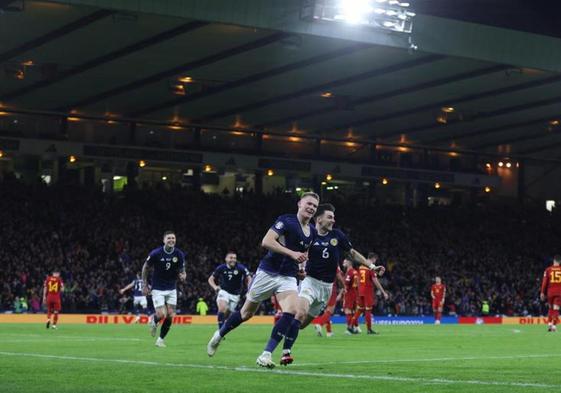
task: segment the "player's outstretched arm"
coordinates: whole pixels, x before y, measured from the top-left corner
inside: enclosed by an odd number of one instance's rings
[[[389,297],[388,293],[386,292],[381,284],[378,279],[374,276],[372,279],[373,282],[376,287],[377,288],[379,289],[385,299],[387,300]]]
[[[359,252],[353,248],[348,253],[348,255],[353,261],[365,266],[372,270],[378,270],[384,268],[381,266],[377,266],[373,263],[371,263]]]
[[[297,252],[289,249],[281,244],[278,240],[280,235],[271,229],[269,229],[265,235],[262,241],[261,246],[266,249],[272,252],[280,254],[285,255],[291,258],[297,263],[301,263],[307,261],[308,257],[306,253]]]
[[[126,291],[130,289],[134,286],[134,282],[132,282],[123,288],[119,290],[119,293],[122,294]]]

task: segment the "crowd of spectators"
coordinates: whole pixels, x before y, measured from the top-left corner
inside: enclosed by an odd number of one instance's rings
[[[25,184],[9,178],[0,183],[0,312],[41,312],[42,285],[46,275],[54,269],[60,269],[66,287],[63,296],[63,312],[126,312],[130,310],[130,294],[120,295],[118,291],[133,279],[150,250],[159,246],[164,230],[173,229],[179,238],[177,246],[187,253],[187,281],[178,285],[180,313],[194,313],[198,299],[203,298],[215,312],[214,294],[206,280],[228,250],[236,250],[239,259],[254,272],[264,251],[259,246],[262,237],[277,215],[296,211],[296,195],[284,193],[268,197],[250,194],[228,196],[206,194],[169,186],[107,194],[97,190],[74,186]],[[336,206],[337,225],[348,234],[355,248],[361,252],[376,251],[387,270],[381,281],[391,295],[387,302],[378,297],[377,314],[408,315],[431,315],[429,290],[435,275],[441,276],[448,289],[444,314],[478,315],[483,301],[489,301],[492,314],[515,315],[540,315],[544,306],[538,301],[541,275],[552,255],[559,252],[561,233],[561,215],[538,207],[497,205],[454,207],[422,207],[378,206],[360,198],[331,194],[328,199]],[[270,304],[265,304],[261,312],[271,313]]]

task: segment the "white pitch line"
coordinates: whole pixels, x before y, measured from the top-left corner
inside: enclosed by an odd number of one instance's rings
[[[561,357],[561,354],[537,354],[535,355],[522,355],[500,356],[472,357],[452,357],[430,358],[406,359],[368,360],[349,361],[341,362],[304,363],[293,364],[291,367],[319,366],[338,365],[346,364],[348,365],[369,364],[381,364],[396,363],[419,362],[448,361],[459,361],[482,360],[498,360],[521,359],[544,358],[557,357]]]
[[[487,381],[475,380],[457,380],[442,378],[423,378],[377,375],[344,374],[328,373],[322,373],[307,371],[269,370],[254,368],[196,364],[172,363],[166,363],[151,361],[147,361],[120,359],[109,359],[86,357],[64,356],[50,355],[34,353],[26,353],[6,352],[0,351],[0,355],[19,357],[27,357],[47,359],[80,361],[104,363],[112,363],[157,366],[180,368],[209,369],[251,373],[266,373],[280,375],[314,377],[318,377],[338,379],[344,379],[371,380],[393,382],[411,382],[428,384],[473,385],[496,386],[523,387],[550,388],[561,388],[561,385],[538,383],[514,382]]]
[[[39,334],[0,334],[0,337],[5,336],[26,337],[43,338],[47,339],[51,338],[62,339],[71,339],[80,340],[85,339],[93,341],[101,340],[120,341],[134,341],[139,342],[144,340],[137,338],[115,337],[109,337],[87,336],[60,335],[53,332],[51,337],[45,335],[51,333]],[[4,339],[2,342],[6,342]]]

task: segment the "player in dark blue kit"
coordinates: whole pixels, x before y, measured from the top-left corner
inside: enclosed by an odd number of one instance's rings
[[[147,297],[143,294],[144,282],[142,279],[140,271],[138,272],[135,279],[125,287],[119,290],[120,294],[122,294],[129,289],[133,288],[133,307],[136,312],[136,317],[133,323],[137,323],[140,319],[140,313],[147,314]]]
[[[298,335],[298,331],[305,328],[320,313],[329,300],[339,264],[346,257],[373,270],[384,269],[369,262],[362,254],[355,250],[346,235],[340,229],[332,229],[335,222],[335,207],[330,204],[323,204],[318,207],[315,219],[316,223],[317,235],[310,249],[308,261],[305,268],[306,276],[302,282],[300,288],[296,315],[285,337],[283,348],[283,354],[280,361],[281,365],[287,365],[293,362],[291,354],[291,349]]]
[[[214,355],[223,337],[229,332],[252,317],[262,301],[275,295],[283,311],[281,318],[276,323],[263,353],[257,359],[257,364],[263,367],[272,368],[276,366],[271,359],[271,353],[283,338],[292,324],[298,304],[297,283],[296,276],[299,270],[299,264],[306,262],[308,258],[308,250],[316,236],[316,229],[309,223],[316,211],[319,201],[319,196],[314,193],[304,193],[298,203],[298,214],[288,214],[279,217],[265,235],[260,245],[269,251],[262,260],[247,295],[246,300],[241,310],[232,313],[221,328],[215,332],[207,346],[207,352],[210,357]]]
[[[248,289],[251,282],[251,275],[247,267],[237,261],[237,256],[235,252],[230,251],[226,254],[225,263],[218,266],[208,280],[209,284],[217,294],[217,300],[218,311],[217,316],[219,329],[221,328],[225,320],[231,312],[235,311],[240,299],[240,296],[243,286],[244,281]]]
[[[163,238],[164,245],[151,251],[144,264],[142,270],[142,277],[144,284],[143,292],[145,296],[149,293],[148,280],[148,270],[153,267],[152,282],[152,298],[155,310],[155,314],[150,317],[151,334],[154,338],[156,334],[158,322],[163,320],[159,336],[156,342],[156,346],[161,347],[165,347],[164,339],[170,329],[175,312],[177,301],[176,281],[179,276],[180,281],[185,281],[186,277],[185,264],[185,256],[184,252],[175,247],[176,241],[176,237],[174,231],[165,231]]]

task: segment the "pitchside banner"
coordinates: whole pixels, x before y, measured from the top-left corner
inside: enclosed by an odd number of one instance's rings
[[[135,315],[101,314],[60,314],[59,320],[61,324],[111,325],[126,325],[135,323]],[[441,324],[498,324],[521,325],[542,325],[547,323],[547,317],[442,317]],[[432,325],[435,321],[433,317],[397,316],[399,317],[373,316],[373,323],[377,325]],[[46,323],[46,314],[0,314],[0,323]],[[173,324],[179,325],[216,324],[216,315],[207,316],[189,315],[178,315],[173,318]],[[255,316],[244,324],[273,324],[273,316]],[[332,323],[339,324],[346,324],[345,316],[332,316]],[[142,316],[139,321],[140,324],[148,324],[148,316]],[[359,323],[364,324],[364,318],[360,317]]]
[[[377,325],[417,325],[434,324],[435,320],[434,317],[415,317],[399,316],[395,317],[379,316],[373,316],[373,323]],[[458,324],[458,317],[443,317],[441,321],[442,324]],[[333,316],[332,319],[332,323],[337,323],[346,324],[345,317],[339,316]],[[364,323],[364,319],[362,316],[359,321],[362,325]]]
[[[136,316],[132,315],[94,314],[59,314],[59,324],[76,324],[99,325],[126,325],[134,323]],[[0,314],[0,323],[46,323],[46,314]],[[212,324],[217,324],[216,316],[212,315],[208,316],[188,315],[176,315],[173,320],[173,324],[179,325]],[[245,324],[273,324],[273,316],[255,316]],[[148,324],[148,316],[140,316],[139,324]]]

